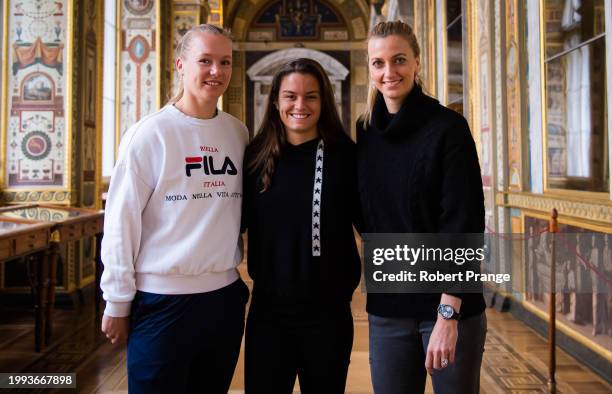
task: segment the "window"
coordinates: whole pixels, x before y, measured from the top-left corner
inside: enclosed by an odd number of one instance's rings
[[[546,132],[546,159],[547,187],[551,189],[562,189],[608,193],[610,181],[608,161],[608,146],[606,84],[605,17],[604,0],[546,0],[544,12],[545,34]]]
[[[110,177],[115,163],[115,156],[116,110],[115,86],[116,82],[116,46],[117,42],[116,31],[116,1],[105,1],[104,41],[103,74],[103,113],[102,162],[102,177]]]

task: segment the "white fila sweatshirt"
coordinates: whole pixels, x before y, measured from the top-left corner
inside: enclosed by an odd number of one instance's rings
[[[238,278],[236,267],[242,259],[240,236],[243,164],[244,149],[248,141],[248,130],[239,120],[221,111],[213,118],[204,120],[187,116],[171,104],[144,118],[129,129],[122,139],[107,198],[101,255],[104,266],[101,285],[107,304],[105,314],[115,317],[128,316],[136,290],[160,294],[190,294],[212,291],[226,286]]]

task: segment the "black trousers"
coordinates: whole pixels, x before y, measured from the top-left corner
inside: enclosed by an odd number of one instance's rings
[[[162,295],[138,291],[132,304],[131,326],[129,335],[127,356],[128,384],[129,393],[199,393],[224,394],[228,391],[239,355],[244,326],[244,310],[250,291],[241,279],[225,287],[208,293],[177,295]]]
[[[344,393],[353,340],[353,322],[349,303],[336,307],[323,310],[319,307],[272,307],[253,300],[247,320],[245,339],[245,394],[284,394],[293,392],[296,376],[299,378],[300,390],[302,394],[327,394]]]

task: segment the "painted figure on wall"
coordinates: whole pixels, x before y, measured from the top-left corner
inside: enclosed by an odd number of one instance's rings
[[[591,253],[591,238],[583,231],[577,235],[576,259],[577,263],[576,272],[576,311],[575,322],[579,324],[589,324],[592,320],[592,312],[591,275],[587,262]]]
[[[608,278],[612,278],[612,235],[608,234],[604,239],[603,258],[603,264],[605,276]],[[606,333],[610,336],[612,336],[612,292],[607,292],[606,298],[607,302],[607,314]]]
[[[527,245],[527,282],[528,286],[527,291],[527,298],[533,300],[539,300],[541,297],[538,280],[537,270],[536,249],[538,249],[540,238],[541,237],[535,234],[534,225],[530,225],[529,227]]]
[[[605,252],[604,250],[604,238],[592,235],[592,248],[590,258],[590,262],[594,269],[591,270],[592,292],[592,321],[593,327],[592,334],[595,335],[606,333],[607,322],[609,318],[607,314],[608,310],[607,303],[606,285],[604,280],[599,276],[605,272],[603,260]]]
[[[556,307],[558,320],[596,341],[603,346],[612,346],[612,288],[610,284],[612,279],[612,248],[610,247],[611,235],[567,224],[560,224],[556,240]],[[526,300],[544,312],[548,310],[548,296],[550,289],[551,234],[546,233],[539,235],[535,234],[538,228],[546,228],[547,220],[525,215],[524,226],[527,232],[525,254]]]

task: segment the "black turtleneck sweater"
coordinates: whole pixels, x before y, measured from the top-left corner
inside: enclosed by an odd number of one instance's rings
[[[357,150],[359,190],[364,220],[362,233],[482,233],[484,229],[484,200],[480,170],[475,144],[466,121],[461,115],[443,106],[436,100],[424,94],[416,84],[395,116],[389,116],[382,94],[378,94],[375,102],[371,124],[366,127],[359,121],[357,125]],[[387,317],[411,317],[419,319],[433,320],[437,319],[437,307],[440,302],[440,294],[368,294],[367,311],[372,314]],[[461,314],[465,317],[481,314],[485,306],[482,294],[467,294],[452,294],[462,299]]]
[[[323,307],[346,306],[359,282],[361,268],[352,226],[357,219],[359,208],[355,160],[355,144],[347,137],[331,146],[325,145],[324,156],[320,220],[321,256],[312,256],[312,233],[313,187],[315,180],[315,164],[318,138],[295,146],[288,143],[283,146],[268,190],[261,193],[260,172],[245,174],[243,219],[248,231],[248,272],[254,281],[253,302],[286,306],[306,303]],[[252,160],[254,153],[249,145],[245,154],[245,164]]]

